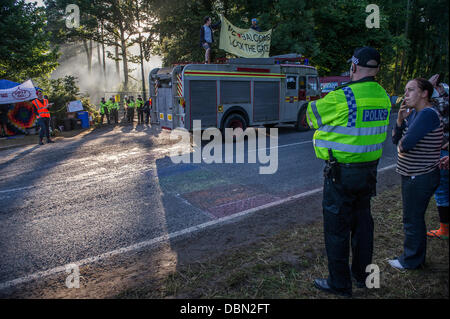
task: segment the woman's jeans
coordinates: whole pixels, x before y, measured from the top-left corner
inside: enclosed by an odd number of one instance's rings
[[[414,269],[419,267],[425,262],[427,237],[426,234],[425,213],[431,198],[439,185],[440,179],[440,170],[437,168],[429,173],[413,177],[406,176],[402,176],[402,190],[403,212],[404,236],[405,234],[404,245],[404,252],[398,259],[403,267],[409,269]]]
[[[440,172],[440,183],[438,188],[435,193],[435,199],[438,207],[439,206],[443,206],[448,207],[449,205],[449,170],[447,169],[441,169]],[[449,155],[449,152],[446,150],[441,150],[441,158]]]

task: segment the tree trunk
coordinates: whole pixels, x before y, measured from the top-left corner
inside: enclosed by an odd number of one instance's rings
[[[89,74],[91,74],[92,66],[92,40],[90,40],[89,48],[88,45],[87,40],[83,39],[83,44],[86,54],[87,59],[88,69]]]
[[[401,83],[402,78],[404,69],[404,63],[407,49],[406,51],[406,48],[402,55],[399,78],[397,82],[396,92],[398,90]],[[407,3],[406,17],[405,28],[405,38],[407,41],[408,37],[409,19],[409,15],[411,0],[408,0]]]
[[[102,66],[101,60],[100,45],[100,43],[99,42],[95,43],[97,44],[97,51],[98,63],[100,70]]]
[[[105,52],[104,39],[104,35],[103,22],[101,22],[101,38],[103,61],[103,72],[105,84],[105,86],[107,82],[106,71],[106,59]]]
[[[120,81],[120,72],[119,55],[119,46],[116,42],[115,49],[115,63],[117,79]]]
[[[121,26],[120,31],[120,36],[122,55],[123,68],[124,80],[124,91],[127,91],[128,89],[128,67],[127,54],[127,50],[125,36],[123,28]]]
[[[397,93],[397,88],[398,86],[397,81],[398,81],[397,77],[398,67],[399,49],[398,45],[397,44],[396,56],[395,60],[394,75],[393,77],[394,81],[394,92]]]

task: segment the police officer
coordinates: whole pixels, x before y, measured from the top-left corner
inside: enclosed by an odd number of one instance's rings
[[[144,120],[144,102],[141,96],[142,95],[138,95],[138,97],[135,104],[138,114],[138,124],[143,124]]]
[[[135,105],[135,101],[133,96],[131,96],[131,97],[127,99],[127,119],[128,123],[133,123],[134,121],[134,115]]]
[[[119,123],[118,122],[119,114],[119,103],[117,102],[116,101],[114,96],[111,96],[110,100],[111,110],[111,118],[114,119],[115,124]]]
[[[372,264],[374,227],[370,207],[370,198],[376,195],[377,167],[378,161],[382,154],[383,144],[386,138],[391,104],[385,89],[376,82],[374,77],[378,73],[380,64],[380,55],[374,48],[365,47],[355,50],[353,57],[347,62],[351,62],[350,76],[352,81],[337,88],[322,99],[308,103],[307,118],[310,126],[316,129],[313,140],[316,157],[325,160],[323,198],[324,235],[327,254],[329,275],[327,279],[315,279],[314,284],[316,288],[327,292],[349,297],[352,295],[352,277],[356,282],[356,286],[361,288],[365,287],[367,265]],[[351,240],[352,264],[349,268],[349,244]]]
[[[103,124],[103,120],[106,115],[107,123],[110,124],[110,113],[108,103],[106,102],[104,97],[102,97],[100,104],[101,123],[102,124]]]
[[[150,114],[151,110],[152,100],[150,97],[145,103],[143,108],[145,113],[145,124],[149,124]]]

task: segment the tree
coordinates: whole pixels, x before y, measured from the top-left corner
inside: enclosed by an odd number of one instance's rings
[[[98,116],[98,112],[92,104],[91,106],[90,100],[86,97],[80,94],[80,90],[77,84],[77,78],[73,76],[66,76],[63,78],[54,79],[40,78],[37,83],[46,93],[53,104],[50,108],[50,111],[57,121],[62,121],[67,115],[67,104],[72,101],[77,100],[81,100],[84,108],[85,109],[94,114],[94,116]]]
[[[44,2],[49,22],[48,25],[48,30],[55,34],[53,42],[60,45],[71,43],[76,44],[81,42],[83,48],[86,55],[86,59],[88,67],[88,72],[91,73],[92,69],[92,59],[94,46],[93,42],[100,38],[99,24],[95,16],[95,1],[85,0],[79,0],[75,1],[71,0],[44,0]],[[78,6],[80,15],[80,26],[66,27],[66,11],[67,5],[75,4]]]
[[[129,53],[129,48],[135,43],[131,39],[138,34],[137,19],[136,11],[139,11],[140,2],[136,0],[79,0],[75,1],[71,0],[45,0],[46,5],[53,22],[52,24],[59,36],[55,41],[70,42],[82,42],[86,53],[89,73],[91,69],[91,65],[93,49],[93,41],[99,43],[105,52],[105,46],[114,49],[114,52],[109,52],[102,54],[116,61],[116,72],[119,77],[119,63],[122,62],[123,80],[124,78],[123,89],[126,91],[129,85],[129,62],[133,62],[137,59]],[[78,27],[69,29],[65,27],[65,9],[67,5],[73,3],[78,5],[81,13],[80,26]],[[103,63],[103,70],[105,70],[105,60]]]
[[[28,78],[44,76],[48,74],[57,67],[58,51],[57,47],[51,47],[50,41],[53,34],[46,31],[46,18],[44,10],[38,7],[34,4],[28,4],[23,0],[3,0],[0,9],[0,28],[2,32],[0,39],[0,78],[6,78],[10,80],[21,82]],[[17,30],[20,26],[20,32]]]
[[[203,23],[204,16],[212,16],[213,23],[218,21],[217,8],[221,3],[219,2],[215,3],[216,7],[213,7],[213,2],[206,0],[183,0],[175,1],[155,0],[151,2],[151,9],[156,18],[151,30],[158,36],[158,41],[153,50],[154,54],[162,55],[164,65],[170,65],[177,62],[191,62],[204,60],[204,50],[200,47],[199,40],[200,28]],[[212,57],[221,57],[226,55],[218,50],[218,35],[214,35],[215,42],[212,51]]]

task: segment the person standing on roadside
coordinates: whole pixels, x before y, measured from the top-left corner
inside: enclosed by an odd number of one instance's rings
[[[45,134],[48,143],[55,143],[50,137],[50,112],[48,108],[49,104],[48,100],[43,97],[42,91],[38,90],[36,91],[37,99],[33,100],[32,103],[34,107],[34,112],[38,120],[38,125],[40,126],[39,139],[39,145],[43,145],[43,138]]]
[[[3,130],[1,136],[4,137],[8,136],[7,127],[8,118],[7,113],[8,115],[9,109],[11,104],[1,104],[0,107],[0,126],[1,124],[0,130],[4,129]]]
[[[437,206],[440,222],[440,229],[430,230],[426,235],[431,238],[448,239],[449,237],[449,170],[444,167],[440,171],[440,183],[438,188],[435,193],[435,199]],[[438,73],[429,79],[435,90],[433,96],[433,105],[440,115],[443,122],[444,136],[441,149],[441,159],[447,157],[448,160],[449,150],[449,86],[445,83],[440,83]]]
[[[110,124],[110,109],[107,102],[106,102],[104,97],[102,97],[100,104],[101,123],[102,124],[103,124],[103,120],[106,115],[107,123]]]
[[[307,116],[309,126],[316,129],[313,140],[316,157],[325,160],[323,198],[324,237],[328,261],[329,275],[327,279],[314,279],[315,287],[326,292],[348,297],[352,296],[352,276],[359,288],[365,287],[367,266],[372,263],[374,225],[370,207],[371,198],[376,195],[377,170],[378,162],[383,150],[383,143],[386,139],[391,105],[390,99],[383,87],[374,80],[379,70],[381,60],[378,51],[370,47],[364,47],[356,50],[350,60],[350,75],[351,81],[329,93],[324,98],[308,103]],[[352,264],[349,268],[350,246],[352,253]]]
[[[145,114],[145,124],[147,124],[148,126],[149,122],[151,109],[152,100],[150,97],[145,103],[143,107]]]
[[[138,97],[136,101],[136,107],[138,115],[138,125],[141,124],[143,124],[144,120],[144,102],[141,96],[142,95],[138,95]]]
[[[398,112],[397,122],[393,130],[392,138],[398,149],[397,171],[401,176],[402,199],[403,207],[404,247],[402,255],[388,261],[391,266],[397,269],[417,269],[424,265],[426,256],[427,235],[425,219],[425,213],[431,198],[439,185],[440,177],[440,157],[443,134],[443,125],[439,114],[433,107],[431,98],[433,93],[433,86],[427,79],[417,78],[408,82],[405,88],[405,97]]]

